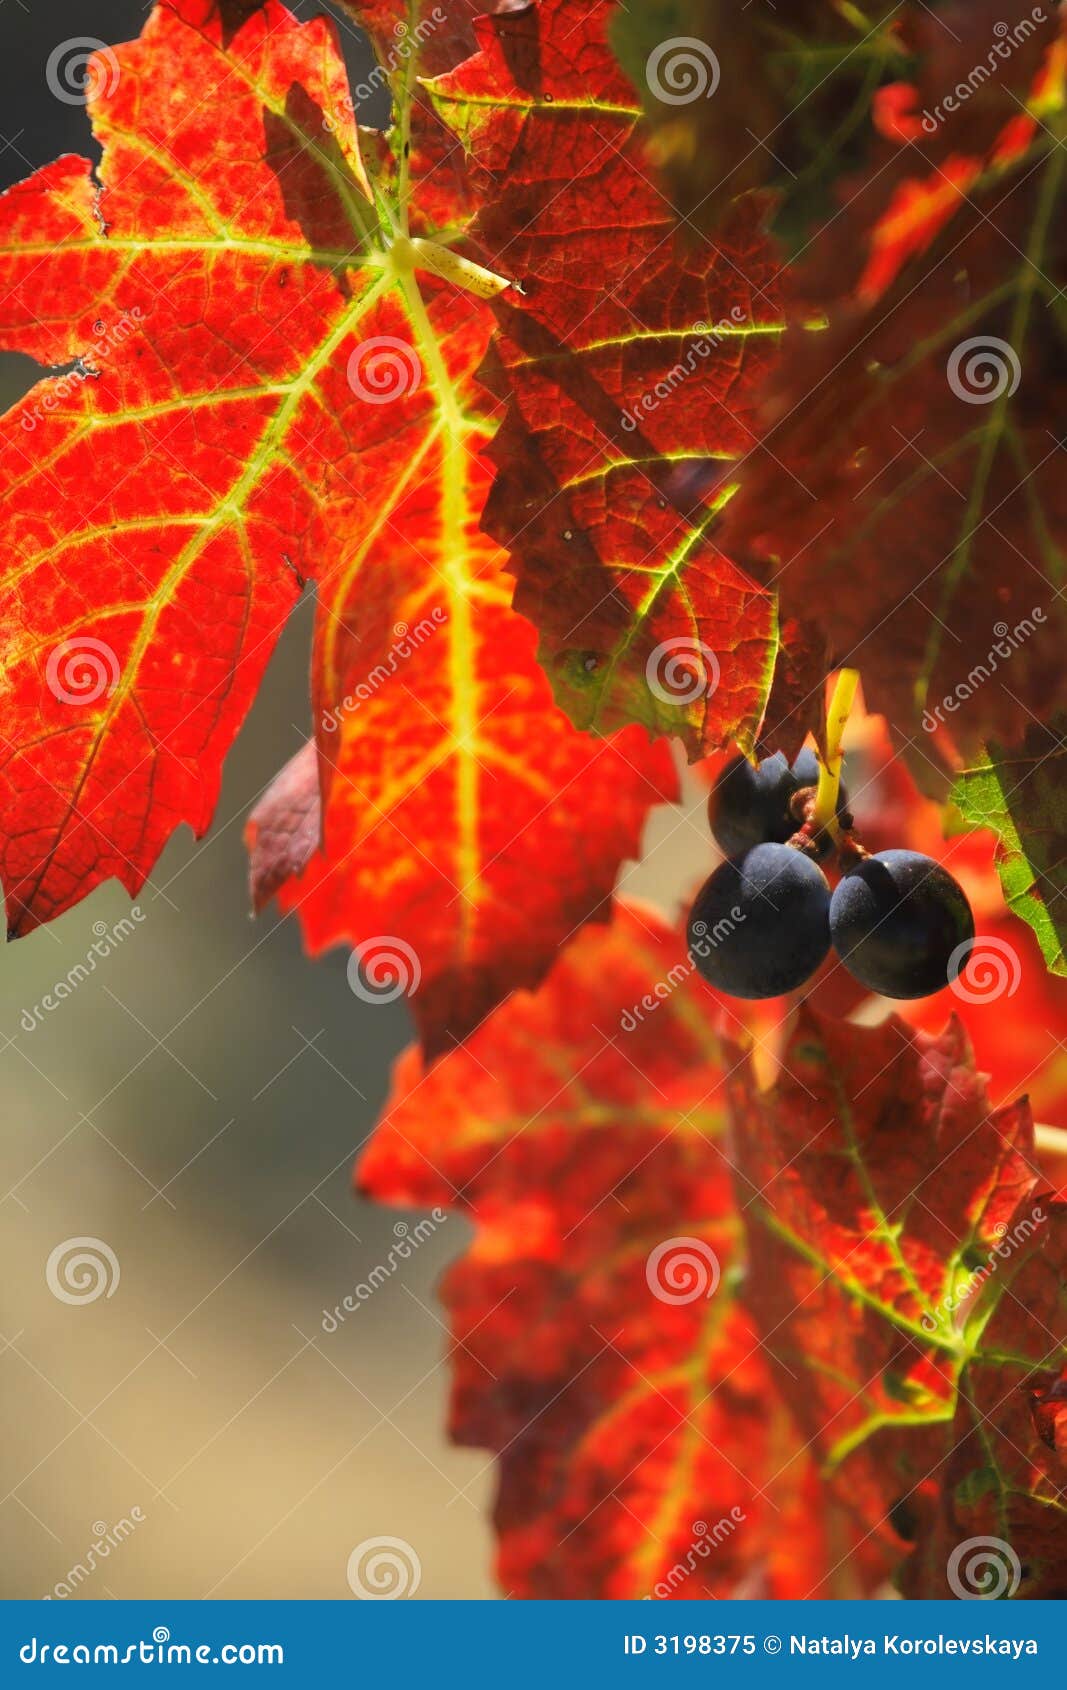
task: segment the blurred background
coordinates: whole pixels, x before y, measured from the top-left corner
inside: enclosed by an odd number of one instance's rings
[[[2,1597],[349,1597],[348,1556],[365,1539],[390,1535],[412,1545],[422,1565],[421,1598],[492,1597],[489,1457],[447,1444],[447,1340],[433,1287],[469,1237],[464,1222],[450,1217],[333,1333],[322,1322],[421,1217],[377,1210],[352,1196],[350,1167],[387,1093],[391,1061],[411,1036],[404,1006],[363,1003],[348,989],[343,952],[315,964],[304,958],[295,924],[249,917],[242,826],[260,791],[310,732],[307,673],[314,603],[310,588],[280,644],[257,702],[229,758],[216,820],[206,840],[176,835],[135,907],[116,883],[4,952],[0,972],[0,1075],[4,1120],[0,1172],[0,1592]],[[8,2],[0,8],[0,164],[6,188],[65,151],[95,154],[83,108],[58,102],[45,84],[48,55],[70,37],[72,10]],[[627,891],[681,893],[708,855],[700,834],[673,812],[652,818],[649,856]],[[105,1242],[110,1293],[80,1306],[50,1292],[45,1271],[56,1247],[83,1238]],[[139,34],[147,8],[136,0],[86,0],[77,10],[78,35],[110,43]],[[40,1005],[97,942],[110,954],[51,1012]],[[38,374],[26,358],[0,357],[0,399],[8,406]],[[370,54],[349,22],[339,20],[354,83],[367,73]],[[386,121],[381,97],[358,112],[364,122]],[[332,8],[314,2],[293,7],[302,17]]]

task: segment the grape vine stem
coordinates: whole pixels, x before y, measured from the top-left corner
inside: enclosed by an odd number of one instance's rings
[[[1035,1141],[1038,1149],[1057,1156],[1067,1156],[1067,1130],[1051,1125],[1039,1123],[1035,1125]]]
[[[827,725],[825,758],[820,754],[820,770],[812,823],[813,832],[828,831],[835,842],[841,837],[837,818],[837,807],[843,757],[842,741],[845,727],[852,710],[859,681],[858,670],[844,668],[838,673],[827,715]]]

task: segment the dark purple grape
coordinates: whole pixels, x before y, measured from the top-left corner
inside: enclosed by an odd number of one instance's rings
[[[783,753],[776,753],[755,767],[744,757],[737,757],[726,767],[714,785],[709,800],[709,820],[713,836],[727,858],[739,857],[759,843],[785,843],[800,829],[804,818],[790,807],[797,791],[818,784],[819,764],[813,749],[803,748],[791,767]],[[842,788],[837,807],[839,816],[847,810],[847,795]]]
[[[713,786],[709,801],[709,820],[713,837],[728,858],[740,856],[756,845],[779,837],[782,823],[793,789],[788,762],[782,753],[777,753],[755,767],[743,756],[734,759],[723,771]]]
[[[975,932],[973,916],[967,897],[954,877],[930,857],[904,849],[893,849],[863,860],[843,878],[833,893],[830,910],[830,928],[835,949],[851,973],[870,990],[895,999],[923,998],[945,987],[959,974]]]
[[[687,932],[694,966],[709,983],[728,994],[748,1000],[780,996],[805,983],[829,952],[829,886],[820,868],[796,849],[779,843],[761,843],[740,857],[720,865],[708,879],[694,903]]]

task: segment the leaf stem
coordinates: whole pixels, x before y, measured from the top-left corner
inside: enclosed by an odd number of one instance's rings
[[[513,285],[509,280],[442,244],[426,238],[411,237],[407,242],[413,267],[429,272],[483,299],[491,299]]]
[[[858,670],[844,668],[838,673],[827,716],[826,751],[825,759],[820,755],[820,770],[814,811],[811,824],[814,832],[828,831],[835,840],[839,837],[837,807],[843,757],[842,745],[844,729],[852,710],[859,681]]]
[[[1067,1130],[1049,1124],[1037,1123],[1034,1129],[1037,1149],[1058,1156],[1067,1156]]]
[[[508,280],[433,240],[409,236],[397,231],[390,243],[387,256],[387,265],[403,285],[418,269],[433,274],[482,299],[491,299],[512,285]]]

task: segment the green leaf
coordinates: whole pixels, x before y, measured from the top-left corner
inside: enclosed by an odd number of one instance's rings
[[[998,837],[997,865],[1008,907],[1034,929],[1050,971],[1067,976],[1067,798],[1064,781],[1067,752],[1067,717],[1060,716],[1047,728],[1037,723],[1028,731],[1019,750],[1003,750],[991,742],[981,763],[959,775],[952,796],[966,822],[991,829]]]

